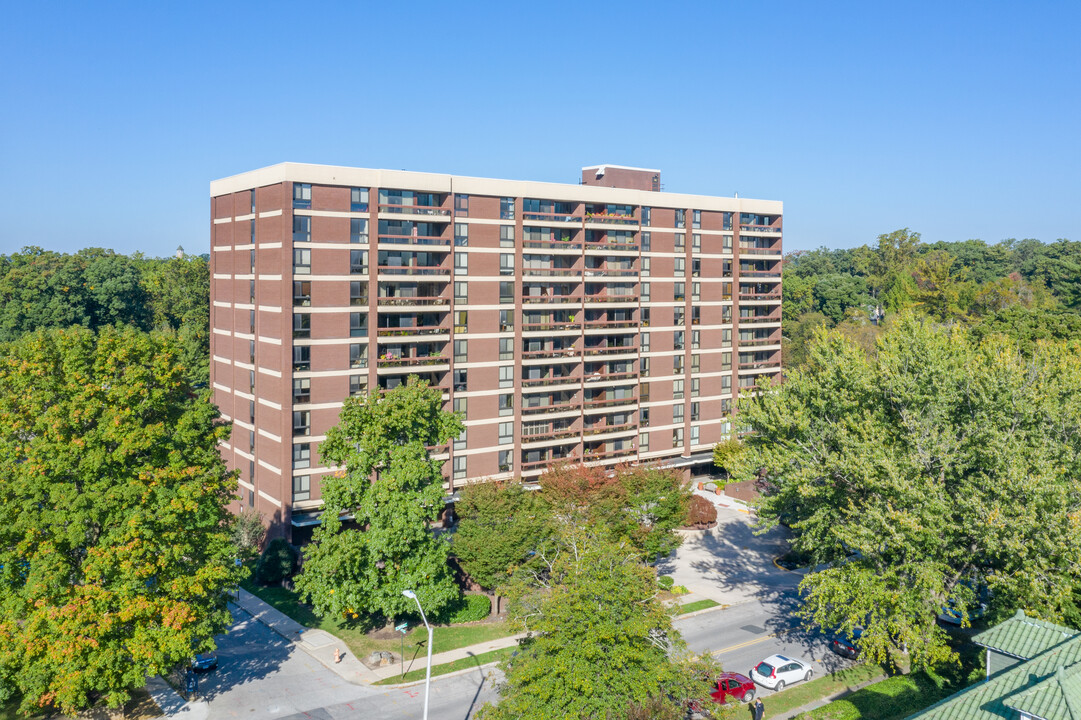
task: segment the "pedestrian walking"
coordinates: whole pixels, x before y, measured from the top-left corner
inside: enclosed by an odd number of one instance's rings
[[[340,652],[338,648],[335,648],[334,653],[334,661],[336,664],[341,662],[341,657]]]
[[[755,701],[753,709],[753,720],[763,720],[764,712],[764,704],[760,698]]]

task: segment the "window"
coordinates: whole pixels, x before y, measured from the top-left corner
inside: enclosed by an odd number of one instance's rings
[[[677,326],[684,325],[685,317],[685,308],[681,307],[676,307],[673,311],[673,324]]]
[[[509,332],[513,331],[514,324],[513,321],[513,310],[500,310],[500,317],[499,332]]]
[[[254,340],[250,340],[249,343],[249,362],[253,364],[255,363],[255,346],[256,344]]]
[[[350,344],[349,349],[349,354],[350,368],[356,369],[367,368],[367,358],[368,346],[360,344]]]
[[[310,184],[305,184],[293,183],[293,209],[311,209],[312,190]]]
[[[673,423],[680,423],[684,422],[684,405],[681,403],[673,406]]]
[[[468,300],[467,282],[457,281],[454,284],[454,301],[457,303],[466,303]]]
[[[514,275],[514,254],[500,254],[500,275]]]
[[[513,366],[499,366],[499,388],[506,388],[513,387],[514,383],[514,370]]]
[[[646,357],[640,359],[640,375],[643,377],[648,377],[650,370],[650,358]]]
[[[691,397],[698,397],[700,394],[700,378],[693,378],[692,380]]]
[[[294,274],[311,274],[311,249],[293,249],[293,270]]]
[[[454,439],[453,444],[453,449],[457,451],[466,449],[467,441],[467,428],[463,428],[459,436]]]
[[[722,370],[731,370],[731,364],[732,352],[725,352],[721,354],[722,364]]]
[[[254,188],[249,191],[250,207],[250,211],[253,215],[256,211],[256,192]]]
[[[368,220],[361,218],[350,218],[350,242],[354,244],[364,244],[368,243]]]
[[[467,332],[468,326],[468,312],[464,310],[457,310],[453,312],[454,320],[454,333],[463,333]]]
[[[683,373],[685,365],[685,359],[683,355],[678,355],[673,358],[673,371],[676,373]]]
[[[513,394],[501,394],[498,401],[499,412],[499,416],[514,415]]]
[[[507,444],[512,444],[514,440],[513,435],[513,430],[514,424],[511,422],[501,422],[498,426],[498,444],[502,445]]]
[[[467,391],[467,371],[464,369],[455,369],[453,372],[453,390],[456,392],[463,392]]]
[[[700,308],[696,306],[692,308],[691,322],[692,326],[700,324]]]
[[[640,383],[639,390],[639,402],[643,403],[649,401],[650,395],[650,383],[644,382]]]
[[[675,221],[674,226],[677,228],[685,228],[685,217],[686,211],[683,209],[675,209]]]
[[[645,282],[641,284],[641,300],[645,302],[650,301],[650,282]]]
[[[515,245],[515,230],[514,226],[500,226],[500,247],[505,248],[513,248]]]
[[[501,281],[499,284],[499,299],[500,303],[514,303],[514,283],[509,281]]]
[[[293,346],[293,371],[307,371],[311,369],[311,363],[310,358],[311,350],[310,346]]]
[[[676,331],[673,335],[673,346],[675,350],[683,350],[685,345],[685,331]]]
[[[462,223],[454,223],[454,244],[459,247],[468,246],[468,231],[469,227],[468,224]]]
[[[249,332],[254,333],[256,324],[256,312],[252,309],[249,313]]]
[[[293,281],[293,302],[294,306],[311,306],[311,281]]]
[[[469,195],[456,194],[454,207],[456,215],[468,216],[469,212]]]
[[[650,275],[650,258],[645,257],[641,259],[641,276],[645,277]]]
[[[311,334],[311,315],[308,313],[293,313],[293,338],[310,338]]]
[[[685,251],[685,233],[676,233],[674,246],[677,251]]]
[[[249,390],[254,393],[255,383],[255,370],[251,370],[249,373]]]
[[[641,224],[644,226],[649,226],[651,223],[651,207],[641,207]]]
[[[454,340],[454,362],[466,362],[468,357],[467,346],[467,340]]]
[[[293,469],[302,469],[310,467],[310,443],[293,444],[292,459],[292,465]]]
[[[513,469],[512,450],[502,450],[498,452],[498,472],[511,472]]]
[[[721,379],[721,384],[722,390],[727,391],[731,390],[731,375],[724,375]]]
[[[453,480],[463,480],[466,478],[467,466],[467,460],[466,456],[455,456],[453,460]]]
[[[674,267],[675,277],[685,277],[686,272],[685,265],[685,258],[679,257],[675,258]]]
[[[311,217],[307,216],[294,216],[293,221],[293,242],[311,242]]]
[[[681,447],[683,444],[684,433],[683,428],[678,428],[673,430],[672,437],[672,441],[673,447]]]
[[[640,333],[641,352],[648,352],[650,348],[650,333],[646,332]]]
[[[367,313],[354,312],[350,314],[350,337],[361,337],[367,335]]]
[[[368,270],[368,252],[364,250],[350,250],[350,274],[367,274]]]
[[[360,306],[367,305],[368,301],[367,293],[368,285],[366,282],[358,281],[350,281],[350,306]]]
[[[692,285],[692,300],[699,300],[701,295],[701,283],[695,281]]]
[[[733,236],[729,235],[723,235],[722,238],[722,250],[726,250],[730,252],[733,246]]]
[[[650,308],[641,308],[640,313],[640,325],[643,327],[648,327],[650,324]]]
[[[351,206],[350,208],[352,212],[363,212],[368,210],[369,196],[369,188],[351,188]]]
[[[511,197],[503,197],[500,201],[500,219],[515,219],[515,199]]]
[[[249,303],[255,303],[255,281],[250,279],[249,284]]]
[[[678,302],[679,301],[685,301],[685,283],[681,282],[676,282],[678,283],[674,283],[674,300]]]
[[[693,446],[699,444],[699,431],[701,429],[697,426],[692,426],[691,431],[691,445]]]
[[[699,414],[700,404],[697,402],[692,402],[691,405],[690,418],[692,422],[699,420]]]
[[[692,250],[697,251],[701,250],[701,234],[692,234]]]
[[[251,423],[255,423],[255,406],[256,404],[254,400],[250,400],[249,403],[249,419]]]
[[[250,219],[249,224],[250,242],[253,246],[255,243],[256,227],[256,223],[255,219]]]
[[[256,434],[254,430],[250,430],[249,433],[249,451],[254,451]]]
[[[294,502],[306,500],[310,499],[310,476],[305,475],[301,476],[294,476],[292,479],[292,498]]]
[[[310,420],[311,414],[309,410],[293,411],[293,436],[306,436],[310,435]]]
[[[692,227],[695,229],[699,229],[701,226],[701,210],[692,210]]]
[[[640,452],[647,452],[649,448],[649,433],[644,432],[639,434],[639,448]]]
[[[468,255],[465,253],[459,252],[454,254],[454,275],[464,275],[468,274]]]
[[[468,413],[468,399],[464,397],[457,397],[453,399],[453,412],[461,414],[464,419]]]
[[[254,249],[249,251],[250,265],[250,272],[254,274],[256,269],[256,252]],[[294,259],[296,256],[294,252]]]
[[[692,349],[700,349],[700,331],[696,330],[692,330]]]
[[[511,360],[514,356],[514,338],[499,338],[499,360]]]
[[[365,391],[367,387],[366,375],[351,375],[349,378],[349,395],[352,396],[357,395]]]

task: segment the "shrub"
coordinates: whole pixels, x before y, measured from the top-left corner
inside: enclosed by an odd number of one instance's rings
[[[292,575],[296,568],[297,562],[297,551],[283,538],[276,538],[270,542],[258,560],[256,567],[256,577],[265,584],[274,584]]]
[[[686,586],[682,585],[672,587],[672,592],[677,595],[688,594],[690,591]]]
[[[674,579],[670,576],[658,576],[658,584],[662,589],[667,591],[671,590],[674,585]]]
[[[488,617],[491,611],[491,599],[485,594],[467,594],[440,612],[436,622],[444,624],[457,624],[482,620]]]
[[[701,496],[695,495],[691,500],[687,516],[687,525],[694,527],[706,527],[716,522],[717,518],[717,511],[715,506],[710,502]]]

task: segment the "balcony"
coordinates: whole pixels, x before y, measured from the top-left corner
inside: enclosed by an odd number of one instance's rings
[[[624,405],[637,405],[639,399],[633,396],[626,398],[611,398],[613,399],[604,398],[592,400],[586,400],[584,406],[587,412],[591,412],[603,408],[609,408]]]
[[[782,254],[782,250],[764,246],[747,246],[741,244],[739,247],[740,255],[756,255],[779,256]]]
[[[530,407],[523,404],[521,411],[523,416],[528,415],[532,416],[557,413],[575,410],[581,407],[581,402],[576,399],[570,401],[557,404],[534,406]]]
[[[524,393],[528,389],[562,385],[578,385],[581,381],[581,375],[572,375],[557,376],[541,378],[523,378],[521,382],[522,388]]]
[[[619,456],[632,456],[636,454],[636,450],[633,445],[630,447],[613,450],[589,450],[584,453],[584,461],[596,461],[603,460]]]
[[[768,226],[764,225],[742,224],[740,226],[740,233],[749,232],[775,234],[779,234],[783,231],[780,227]]]
[[[399,266],[378,266],[377,270],[380,275],[430,276],[434,275],[451,276],[451,267],[444,268],[440,266]]]
[[[585,222],[590,223],[601,223],[609,225],[636,226],[640,223],[633,215],[628,215],[604,213],[586,213],[585,218]]]
[[[393,204],[378,204],[379,213],[402,215],[443,216],[449,217],[451,211],[438,206],[405,205]]]
[[[423,336],[440,335],[449,335],[450,331],[449,327],[444,327],[436,325],[428,326],[400,327],[379,327],[377,330],[377,336],[381,338],[388,337]]]
[[[608,425],[606,424],[596,425],[586,428],[583,434],[588,437],[598,435],[611,433],[611,434],[632,432],[636,431],[638,427],[636,423],[626,423],[617,425]]]
[[[762,338],[757,337],[749,339],[740,339],[738,343],[740,348],[751,347],[756,347],[772,345],[776,345],[781,343],[780,337],[768,337]]]
[[[640,248],[639,243],[628,243],[605,241],[599,241],[595,242],[585,242],[584,245],[586,252],[599,252],[603,253],[612,252],[638,252]]]
[[[439,236],[407,235],[408,236],[380,235],[378,238],[380,245],[385,245],[422,246],[426,247],[437,246],[450,246],[450,239]]]
[[[535,323],[523,323],[522,328],[523,332],[556,331],[575,331],[579,330],[581,326],[579,321],[574,320],[569,320],[565,321],[550,321]]]
[[[781,369],[779,360],[773,360],[771,361],[766,361],[742,362],[738,364],[739,371],[746,371],[779,370]]]
[[[760,316],[756,315],[757,316],[739,317],[738,321],[740,325],[751,324],[781,323],[781,315],[764,315]]]
[[[543,350],[529,351],[522,352],[522,360],[560,359],[559,358],[580,358],[582,353],[578,348],[571,347],[569,348],[556,348]]]
[[[582,295],[577,293],[562,295],[523,295],[522,300],[523,304],[577,304],[582,302]]]
[[[577,277],[581,275],[581,271],[574,268],[552,267],[525,267],[522,272],[523,276],[530,277],[538,276],[541,277]]]
[[[743,292],[739,292],[739,299],[743,300],[768,301],[781,302],[782,294],[778,292],[768,292],[764,293],[752,292],[747,293]]]
[[[586,268],[584,272],[586,278],[591,278],[600,281],[604,281],[611,278],[639,277],[639,271],[633,268],[629,269],[617,268],[610,269],[604,268]]]
[[[634,372],[616,372],[602,373],[598,372],[586,375],[584,379],[587,384],[589,383],[624,380],[629,380],[637,378],[638,374]]]
[[[628,345],[624,346],[611,346],[589,347],[585,348],[583,354],[588,357],[618,355],[636,354],[638,349],[636,345]]]
[[[396,296],[392,297],[382,296],[378,296],[377,303],[380,308],[399,307],[412,308],[410,307],[428,306],[449,305],[449,298],[440,296]]]
[[[533,211],[526,211],[521,214],[524,221],[556,222],[567,223],[579,223],[583,221],[583,216],[572,213],[538,212]]]
[[[528,249],[539,249],[553,251],[572,251],[581,252],[583,243],[582,242],[569,239],[553,239],[548,240],[528,239],[523,239],[523,248]]]
[[[590,295],[584,295],[583,299],[587,303],[631,303],[638,304],[640,296],[636,293],[618,294],[603,292]]]
[[[377,362],[378,369],[410,367],[449,366],[449,358],[441,355],[434,356],[412,357],[380,357]]]
[[[545,432],[531,432],[530,434],[522,436],[522,446],[539,443],[545,443],[562,440],[572,440],[576,442],[580,436],[581,431],[572,427],[570,428],[552,428]]]

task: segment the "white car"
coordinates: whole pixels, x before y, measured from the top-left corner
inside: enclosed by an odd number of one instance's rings
[[[784,686],[803,680],[810,680],[813,674],[813,669],[805,662],[776,654],[761,661],[750,673],[751,679],[756,683],[770,689],[777,691],[783,690]]]

